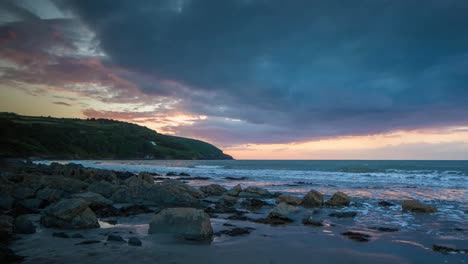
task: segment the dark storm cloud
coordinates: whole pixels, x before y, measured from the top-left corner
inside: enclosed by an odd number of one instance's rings
[[[390,1],[386,0],[338,1],[315,1],[307,0],[285,1],[244,0],[230,1],[209,0],[125,1],[57,1],[61,7],[71,10],[96,33],[102,48],[113,63],[140,74],[177,82],[182,86],[160,86],[141,78],[133,80],[145,93],[183,98],[184,110],[213,117],[190,126],[174,128],[186,135],[197,134],[227,141],[260,142],[282,142],[341,135],[370,134],[399,129],[408,129],[467,124],[468,119],[468,3],[463,0],[433,1]],[[244,120],[239,124],[224,117]]]

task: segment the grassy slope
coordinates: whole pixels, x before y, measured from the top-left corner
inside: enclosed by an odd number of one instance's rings
[[[163,159],[231,159],[219,149],[212,145],[202,141],[160,134],[148,128],[128,123],[111,120],[101,119],[91,120],[24,116],[8,113],[0,113],[0,156],[13,157],[31,157],[73,159],[142,159],[146,158]],[[155,147],[150,141],[157,143]]]

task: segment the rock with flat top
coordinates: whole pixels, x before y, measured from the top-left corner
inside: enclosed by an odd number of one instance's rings
[[[402,209],[402,210],[406,212],[423,213],[432,213],[437,212],[437,209],[436,208],[419,202],[414,200],[406,200],[403,202]]]
[[[149,234],[166,233],[178,235],[190,240],[204,240],[211,239],[213,232],[209,215],[204,212],[203,210],[194,208],[167,208],[154,216],[149,225]]]

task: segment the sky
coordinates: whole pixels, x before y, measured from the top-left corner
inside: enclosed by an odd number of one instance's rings
[[[309,0],[168,0],[146,1],[109,0],[91,1],[69,0],[5,0],[0,2],[0,110],[28,115],[91,118],[110,118],[139,124],[163,133],[195,138],[210,142],[239,159],[468,159],[468,15],[468,2],[464,0],[331,0],[327,1]]]

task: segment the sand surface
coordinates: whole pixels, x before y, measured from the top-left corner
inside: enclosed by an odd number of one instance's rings
[[[467,254],[453,254],[445,255],[431,250],[432,243],[438,242],[462,248],[466,240],[435,240],[433,235],[420,232],[402,232],[386,233],[364,230],[373,236],[370,242],[356,242],[344,237],[339,233],[350,229],[343,225],[319,227],[304,226],[299,223],[283,226],[273,226],[241,221],[227,221],[231,224],[241,227],[251,227],[256,229],[249,235],[234,237],[224,235],[214,238],[211,243],[194,243],[175,238],[169,235],[147,235],[148,223],[152,214],[117,219],[119,224],[113,226],[104,224],[98,229],[63,231],[68,234],[81,233],[86,239],[62,238],[53,237],[52,233],[64,230],[39,229],[37,234],[21,235],[21,238],[13,243],[11,248],[19,255],[27,256],[25,263],[172,263],[303,263],[464,263],[468,263]],[[137,247],[121,242],[106,242],[107,234],[121,235],[125,239],[135,236],[141,239],[143,246]],[[214,232],[230,228],[222,225],[228,220],[212,217]],[[100,243],[85,245],[74,245],[88,239],[101,241]]]

